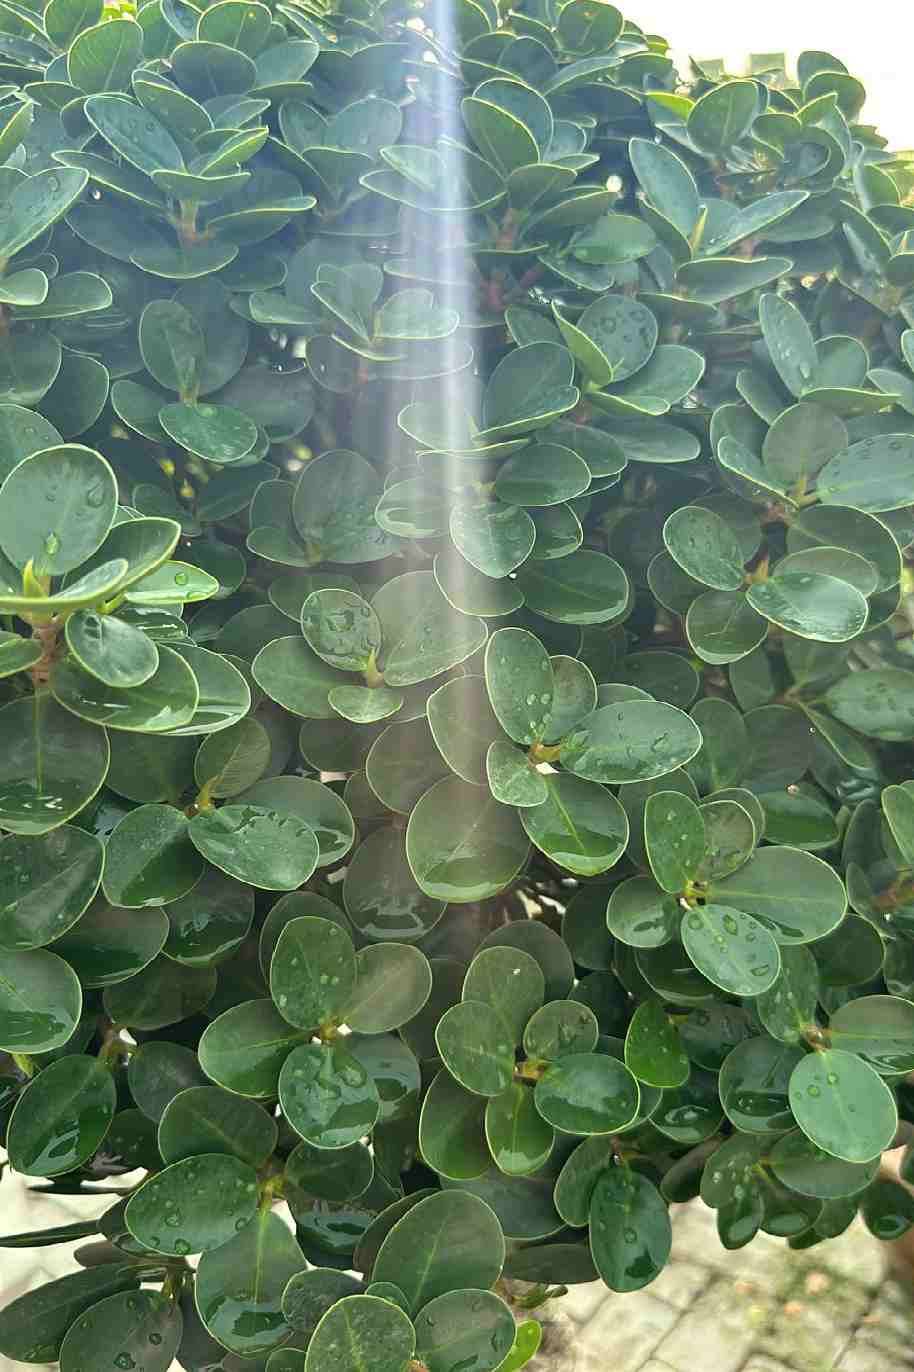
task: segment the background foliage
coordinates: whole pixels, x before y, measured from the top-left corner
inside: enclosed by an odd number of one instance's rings
[[[76,1370],[267,1367],[272,1372],[519,1369],[537,1349],[536,1322],[515,1323],[503,1277],[533,1282],[528,1305],[596,1275],[623,1292],[652,1281],[670,1251],[669,1204],[702,1193],[731,1248],[765,1230],[803,1248],[842,1232],[859,1210],[878,1237],[895,1237],[914,1221],[909,1194],[876,1172],[914,1115],[914,821],[911,573],[904,557],[914,535],[914,166],[861,121],[862,85],[828,52],[805,52],[795,80],[764,56],[739,80],[708,64],[680,85],[662,42],[598,0],[402,4],[160,0],[103,12],[101,0],[0,1],[0,889],[0,1095],[10,1166],[51,1190],[112,1192],[101,1220],[2,1240],[25,1247],[85,1238],[80,1270],[0,1311],[0,1351]]]

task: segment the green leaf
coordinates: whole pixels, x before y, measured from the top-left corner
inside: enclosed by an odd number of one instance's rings
[[[914,1205],[905,1186],[897,1182],[886,1179],[877,1181],[868,1188],[862,1199],[862,1214],[867,1227],[876,1238],[887,1240],[899,1239],[914,1223]]]
[[[73,569],[91,557],[101,545],[113,522],[118,495],[112,469],[97,452],[75,445],[62,445],[44,450],[19,464],[0,488],[0,546],[7,557],[20,569],[32,560],[36,574],[57,576]]]
[[[490,637],[486,647],[485,662],[486,684],[492,707],[499,722],[510,737],[519,743],[531,744],[543,738],[550,718],[554,692],[553,666],[539,639],[524,629],[509,628],[499,630]]]
[[[279,1015],[269,999],[254,999],[232,1007],[214,1019],[204,1032],[199,1043],[200,1067],[213,1082],[239,1095],[260,1099],[275,1098],[282,1064],[294,1046],[301,1041],[301,1034]]]
[[[648,361],[657,343],[658,327],[655,317],[646,306],[626,296],[607,293],[588,307],[573,325],[555,310],[556,318],[569,348],[596,386],[603,386],[624,381],[640,370]]]
[[[755,1037],[738,1043],[726,1057],[720,1072],[719,1083],[720,1100],[728,1117],[738,1130],[753,1134],[779,1134],[792,1126],[793,1122],[787,1096],[791,1073],[802,1057],[802,1050],[796,1046],[780,1044],[767,1037]]]
[[[331,666],[344,671],[365,671],[378,654],[381,646],[381,626],[375,612],[360,595],[345,589],[327,588],[314,591],[304,602],[301,613],[302,633],[315,653]]]
[[[653,999],[642,1002],[638,1007],[627,1029],[624,1049],[626,1066],[641,1083],[662,1088],[676,1088],[688,1079],[690,1067],[688,1058],[682,1048],[675,1025],[668,1018],[659,1001]]]
[[[485,1111],[486,1140],[493,1159],[500,1170],[508,1175],[528,1175],[537,1171],[546,1163],[553,1148],[555,1139],[553,1130],[543,1119],[535,1108],[532,1089],[528,1084],[514,1082],[503,1094],[489,1099]]]
[[[54,426],[40,415],[19,405],[1,404],[0,409],[0,434],[2,438],[3,456],[0,468],[0,479],[4,479],[21,460],[44,448],[56,446],[61,443],[61,436]]]
[[[845,642],[857,636],[867,624],[868,608],[865,595],[847,582],[821,571],[776,571],[776,575],[750,586],[747,593],[747,601],[763,617],[798,636],[822,642]]]
[[[511,1310],[500,1297],[491,1292],[456,1290],[440,1295],[422,1309],[415,1320],[416,1354],[432,1372],[460,1372],[461,1367],[476,1366],[482,1371],[496,1368],[511,1349],[515,1338],[515,1325]]]
[[[828,461],[848,447],[847,429],[839,418],[823,407],[805,402],[790,407],[780,414],[766,434],[762,448],[762,454],[764,465],[775,479],[789,486],[803,479],[814,476]]]
[[[88,182],[88,174],[78,169],[52,168],[22,179],[9,191],[0,233],[0,258],[9,259],[41,235],[66,213],[83,192]]]
[[[718,157],[727,153],[748,133],[758,109],[758,88],[752,80],[732,80],[713,87],[698,99],[689,111],[686,123],[689,136],[702,152],[709,156]]]
[[[189,724],[198,706],[199,688],[195,675],[177,652],[164,646],[158,647],[158,664],[153,674],[139,686],[114,688],[82,668],[73,657],[54,663],[49,680],[51,690],[56,700],[70,712],[96,725],[106,725],[110,728],[152,733],[175,729]]]
[[[308,1271],[297,1273],[286,1286],[282,1299],[283,1313],[298,1335],[305,1335],[297,1341],[307,1343],[323,1316],[342,1298],[359,1294],[362,1285],[354,1278],[345,1273],[328,1268],[316,1267]]]
[[[603,1137],[596,1136],[584,1140],[570,1154],[559,1175],[555,1189],[555,1205],[565,1222],[571,1226],[583,1228],[588,1222],[591,1199],[596,1181],[613,1163],[611,1142]]]
[[[82,30],[74,40],[67,55],[67,74],[69,81],[87,94],[106,91],[125,89],[141,57],[143,41],[143,29],[131,18],[115,18]]]
[[[75,1032],[82,1008],[82,993],[76,975],[64,960],[53,953],[40,949],[5,953],[0,978],[0,1050],[11,1053],[44,1053],[63,1046]]]
[[[416,1332],[406,1314],[388,1301],[369,1295],[347,1295],[325,1313],[316,1327],[309,1343],[305,1366],[306,1372],[316,1372],[324,1366],[333,1365],[343,1372],[399,1372],[415,1350]]]
[[[547,1122],[563,1132],[587,1135],[600,1135],[619,1132],[637,1117],[640,1098],[638,1083],[626,1067],[611,1057],[594,1053],[575,1053],[563,1057],[549,1066],[534,1088],[536,1108]]]
[[[596,1046],[598,1035],[598,1024],[593,1012],[586,1006],[574,1001],[554,1000],[538,1009],[527,1022],[523,1036],[524,1051],[530,1058],[553,1061],[572,1053],[590,1053]]]
[[[914,736],[914,675],[904,670],[890,667],[850,674],[829,687],[825,694],[827,707],[837,720],[869,737],[891,742],[905,741]]]
[[[632,138],[629,144],[629,154],[633,168],[643,191],[656,210],[672,223],[685,238],[690,236],[698,219],[699,211],[699,195],[693,176],[683,161],[667,147],[641,138]]]
[[[177,1093],[166,1105],[159,1122],[157,1141],[159,1151],[166,1165],[205,1154],[224,1154],[256,1168],[262,1165],[274,1151],[277,1137],[277,1126],[271,1116],[259,1106],[219,1087],[207,1085],[193,1085]]]
[[[293,919],[281,930],[270,964],[270,985],[272,998],[283,1017],[300,1029],[314,1029],[347,1008],[353,994],[357,975],[355,950],[343,929],[328,920],[313,916]]]
[[[347,678],[323,662],[300,637],[288,636],[268,641],[257,654],[252,665],[252,674],[256,682],[272,700],[286,709],[305,718],[325,719],[332,718],[334,713],[327,696],[332,688],[347,684]]]
[[[582,549],[576,552],[556,554],[557,560],[534,565],[528,562],[519,572],[517,580],[524,594],[527,607],[547,620],[564,624],[581,625],[601,624],[621,617],[628,606],[630,587],[625,571],[614,559],[591,549]]]
[[[898,1117],[893,1095],[874,1069],[852,1053],[831,1049],[808,1053],[797,1065],[790,1078],[790,1105],[798,1125],[807,1137],[827,1153],[850,1162],[865,1163],[875,1158],[890,1146],[897,1128]]]
[[[264,1209],[240,1232],[219,1248],[203,1254],[198,1265],[195,1291],[197,1308],[208,1332],[220,1343],[242,1358],[262,1357],[286,1340],[292,1330],[282,1313],[281,1300],[286,1285],[292,1276],[304,1269],[305,1261],[298,1246],[284,1221],[268,1209]]]
[[[116,688],[139,686],[151,678],[158,668],[159,656],[155,643],[139,630],[111,615],[105,616],[92,611],[82,610],[69,617],[65,625],[65,635],[68,648],[83,669],[98,680]]]
[[[205,344],[202,329],[189,311],[176,301],[157,300],[146,306],[140,318],[139,329],[139,344],[145,366],[158,384],[181,395],[192,394],[202,365]]]
[[[796,1193],[826,1200],[855,1197],[877,1176],[879,1157],[864,1164],[846,1162],[823,1151],[798,1129],[779,1138],[770,1150],[769,1163],[772,1171],[779,1181]]]
[[[514,1057],[510,1031],[497,1011],[485,1002],[466,999],[445,1012],[438,1024],[435,1035],[439,1052],[446,1066],[461,1086],[475,1094],[492,1097],[502,1094],[509,1086],[513,1075]]]
[[[490,1167],[492,1158],[484,1131],[484,1121],[489,1103],[498,1097],[487,1099],[464,1089],[447,1070],[441,1070],[433,1080],[423,1101],[419,1124],[419,1147],[422,1159],[441,1176],[459,1181],[478,1178]]]
[[[470,965],[463,984],[462,1001],[482,1002],[496,1010],[502,1023],[512,1038],[514,1044],[520,1043],[526,1025],[531,1016],[542,1005],[545,992],[545,979],[541,967],[531,955],[521,949],[508,946],[485,948],[477,953]]]
[[[517,507],[496,502],[479,505],[456,505],[451,513],[449,526],[451,537],[458,551],[470,564],[485,575],[494,578],[506,577],[525,561],[533,547],[536,536],[536,528],[528,513]]]
[[[102,17],[102,5],[95,0],[52,0],[45,10],[44,19],[45,31],[52,42],[61,48],[66,49],[77,35],[84,29],[98,23]]]
[[[40,838],[25,838],[10,834],[0,844],[0,946],[10,951],[39,947],[59,938],[76,922],[90,903],[99,887],[104,861],[104,848],[99,839],[79,828],[65,825]]]
[[[141,1291],[135,1294],[120,1293],[108,1296],[72,1325],[61,1346],[60,1365],[67,1372],[77,1372],[89,1359],[100,1372],[117,1372],[124,1357],[141,1356],[147,1372],[167,1372],[181,1340],[182,1320],[176,1304],[158,1292]]]
[[[756,1009],[762,1023],[771,1036],[785,1043],[801,1043],[808,1029],[814,1024],[819,991],[819,973],[813,954],[804,946],[782,946],[781,951],[781,971],[775,983],[757,999]]]
[[[167,903],[184,897],[202,878],[204,866],[189,839],[188,820],[182,812],[168,805],[143,805],[124,816],[112,831],[107,843],[103,890],[111,904],[133,908]]]
[[[764,337],[772,362],[788,391],[798,397],[814,384],[818,361],[814,340],[806,320],[798,309],[783,297],[770,293],[762,296],[759,305],[759,319]]]
[[[21,1174],[44,1177],[55,1176],[74,1169],[92,1157],[107,1132],[115,1111],[116,1095],[114,1079],[107,1067],[96,1058],[69,1055],[49,1065],[31,1081],[19,1097],[9,1122],[7,1141],[11,1165]]]
[[[223,1152],[186,1157],[150,1177],[129,1200],[125,1213],[126,1226],[138,1241],[154,1251],[179,1256],[212,1250],[225,1243],[249,1223],[257,1210],[256,1174],[248,1164]]]
[[[211,1000],[216,989],[217,975],[215,969],[186,967],[162,957],[157,959],[132,978],[107,987],[103,996],[105,1011],[112,1020],[143,1030],[155,1029],[176,1023],[200,1012]]]
[[[663,539],[668,551],[677,563],[686,573],[702,583],[719,590],[737,590],[743,583],[743,555],[738,539],[721,517],[710,510],[699,506],[684,506],[667,519],[663,529]]]
[[[40,661],[42,654],[40,645],[33,640],[26,639],[15,633],[1,632],[0,637],[0,676],[8,676],[33,666]]]
[[[252,419],[241,411],[228,406],[205,403],[177,403],[164,406],[159,412],[158,419],[169,438],[191,453],[217,464],[232,464],[252,451],[258,439],[258,428]]]
[[[644,814],[645,848],[653,875],[663,890],[675,894],[681,893],[689,882],[696,877],[705,852],[706,838],[702,813],[688,797],[677,792],[660,790],[647,797]]]
[[[621,857],[628,841],[628,821],[621,804],[597,783],[578,777],[559,773],[545,776],[547,795],[543,804],[521,809],[521,823],[533,843],[558,865],[580,876],[593,876],[610,869]]]
[[[197,814],[187,827],[187,835],[193,845],[203,857],[237,880],[268,890],[291,890],[302,885],[311,875],[317,865],[319,849],[314,830],[297,816],[250,804],[236,804]]]
[[[417,884],[408,861],[401,831],[383,825],[362,842],[349,862],[343,887],[343,898],[347,913],[356,929],[371,940],[415,941],[421,938],[437,924],[445,910],[444,902],[425,893]]]
[[[169,932],[168,919],[160,909],[148,909],[139,917],[134,910],[111,906],[100,896],[56,944],[56,949],[74,969],[85,988],[103,987],[136,976],[161,952]]]
[[[663,891],[650,878],[638,876],[626,879],[613,889],[607,906],[606,921],[610,932],[622,942],[631,947],[654,948],[668,943],[675,934],[679,918],[679,909],[676,901]]]
[[[548,794],[545,780],[523,752],[507,741],[495,739],[490,745],[486,755],[486,779],[493,796],[502,804],[520,807],[539,806],[546,800]]]
[[[458,903],[483,899],[502,890],[520,869],[527,857],[529,846],[517,817],[493,800],[481,797],[477,790],[456,778],[448,777],[436,783],[420,800],[411,814],[406,833],[406,850],[410,867],[421,890],[434,899]]]
[[[881,798],[882,808],[893,838],[908,866],[914,864],[914,794],[905,784],[888,786],[883,790]]]
[[[346,1021],[355,1032],[369,1034],[380,1034],[398,1028],[414,1017],[427,1002],[432,989],[432,973],[425,955],[413,946],[388,942],[361,949],[356,956],[357,983],[345,1006]]]
[[[677,284],[694,299],[707,305],[714,305],[755,290],[776,280],[790,270],[792,263],[788,258],[773,256],[750,259],[739,257],[712,257],[684,263],[677,272]]]
[[[207,786],[211,797],[222,799],[238,795],[259,780],[269,766],[272,752],[270,738],[265,728],[255,718],[247,717],[213,735],[206,737],[197,752],[194,762],[194,777],[199,787]]]
[[[140,1282],[136,1265],[124,1261],[104,1264],[82,1271],[73,1272],[52,1282],[34,1288],[7,1305],[0,1314],[0,1348],[12,1359],[35,1362],[55,1361],[59,1358],[61,1344],[67,1332],[86,1311],[117,1292],[136,1291]]]
[[[75,592],[76,586],[88,579],[87,574],[117,560],[126,561],[128,566],[118,577],[116,584],[120,590],[125,590],[143,579],[164,562],[174,549],[181,534],[181,526],[174,519],[152,517],[137,519],[114,525],[93,558],[81,568],[79,582],[73,584],[71,590]]]
[[[408,1299],[411,1313],[421,1311],[430,1301],[451,1291],[463,1289],[485,1290],[492,1286],[502,1270],[505,1256],[505,1240],[498,1222],[489,1205],[460,1189],[432,1195],[419,1202],[395,1223],[382,1243],[372,1270],[372,1281],[395,1281]]]
[[[667,1207],[660,1194],[648,1178],[626,1167],[606,1170],[597,1179],[590,1202],[590,1244],[594,1262],[604,1282],[614,1291],[639,1290],[658,1276],[668,1259],[672,1242],[672,1230]]]
[[[483,421],[486,437],[500,438],[541,428],[577,404],[579,392],[573,384],[574,366],[572,358],[565,348],[551,342],[537,342],[515,349],[507,354],[496,367],[490,378],[483,400]]]
[[[558,444],[545,442],[530,446],[507,460],[499,469],[495,484],[495,492],[501,501],[514,506],[549,507],[571,499],[586,491],[591,482],[591,469],[577,453]]]
[[[701,734],[691,719],[678,709],[663,702],[636,699],[600,708],[584,719],[565,739],[561,756],[562,764],[571,772],[591,780],[614,784],[648,780],[668,774],[690,760],[701,747]]]
[[[657,239],[652,229],[641,219],[620,213],[614,213],[602,217],[575,235],[571,244],[571,253],[577,260],[588,264],[618,266],[646,257],[657,245]]]
[[[772,986],[780,971],[780,954],[773,935],[759,921],[735,908],[716,904],[708,904],[694,908],[683,915],[681,930],[682,941],[692,962],[712,982],[731,994],[751,997],[759,994]]]
[[[385,557],[395,550],[396,541],[379,527],[374,519],[374,510],[381,493],[381,482],[371,465],[357,454],[346,450],[336,450],[306,464],[296,485],[292,508],[293,517],[300,536],[315,561],[326,560],[341,563],[356,563],[374,561]]]
[[[901,508],[908,503],[905,497],[905,484],[909,477],[914,441],[910,434],[899,433],[878,435],[861,439],[830,459],[818,473],[815,492],[824,505],[849,506],[868,513],[886,512]]]
[[[788,847],[766,847],[758,851],[737,872],[710,883],[709,898],[750,914],[772,932],[779,942],[785,944],[804,944],[823,938],[840,924],[846,909],[846,895],[840,878],[825,862],[810,854]]]
[[[831,1017],[828,1034],[830,1045],[845,1052],[855,1053],[882,1075],[890,1076],[911,1070],[906,1065],[914,1052],[914,1006],[909,1000],[893,995],[866,995],[839,1007]]]
[[[70,820],[97,792],[107,771],[110,754],[105,731],[78,721],[45,695],[33,699],[12,701],[0,710],[0,822],[7,831],[31,836],[43,834]]]
[[[498,720],[491,706],[483,678],[475,675],[449,679],[429,696],[427,706],[428,721],[434,743],[449,767],[467,782],[478,785],[484,784],[487,777],[487,758],[490,747],[498,740],[504,742]],[[384,799],[383,788],[379,787],[379,793]]]
[[[284,1062],[279,1077],[279,1096],[284,1115],[294,1130],[308,1142],[322,1148],[337,1149],[356,1142],[371,1131],[378,1117],[380,1105],[377,1089],[367,1071],[355,1057],[339,1044],[309,1044],[294,1049]]]

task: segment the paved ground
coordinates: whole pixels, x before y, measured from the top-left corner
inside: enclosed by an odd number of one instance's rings
[[[793,1254],[782,1241],[761,1236],[746,1249],[728,1254],[719,1247],[712,1213],[697,1203],[677,1211],[673,1259],[658,1281],[641,1293],[622,1296],[610,1294],[602,1284],[575,1288],[560,1304],[577,1326],[577,1361],[568,1365],[567,1372],[905,1372],[914,1368],[914,1295],[884,1282],[884,1251],[860,1226],[822,1248]],[[7,1233],[94,1216],[109,1204],[77,1198],[53,1199],[25,1194],[19,1178],[6,1174],[0,1182],[0,1226]],[[0,1251],[0,1303],[75,1267],[67,1247]],[[537,1363],[537,1372],[566,1372],[560,1359]],[[24,1365],[0,1358],[0,1372],[25,1372]]]
[[[914,1367],[914,1295],[884,1280],[884,1249],[859,1225],[840,1238],[811,1251],[794,1253],[781,1241],[761,1235],[745,1249],[730,1254],[719,1247],[713,1213],[697,1202],[681,1209],[675,1221],[673,1258],[659,1279],[643,1292],[623,1296],[610,1294],[600,1285],[575,1288],[563,1302],[579,1328],[579,1360],[573,1372],[833,1372],[901,1372]]]

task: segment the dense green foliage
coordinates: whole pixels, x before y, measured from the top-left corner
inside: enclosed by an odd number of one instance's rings
[[[602,1],[340,0],[151,1],[104,12],[100,0],[0,0],[0,1109],[11,1169],[65,1194],[129,1174],[100,1220],[1,1240],[15,1248],[83,1239],[80,1270],[0,1311],[0,1353],[95,1372],[268,1368],[270,1372],[511,1372],[536,1352],[538,1326],[515,1322],[503,1277],[535,1283],[527,1304],[598,1275],[620,1292],[647,1285],[667,1261],[671,1203],[703,1195],[729,1248],[764,1230],[803,1248],[840,1233],[859,1211],[880,1238],[904,1232],[914,1208],[902,1187],[876,1178],[881,1157],[914,1123],[914,614],[907,552],[914,531],[914,167],[860,120],[864,89],[829,53],[804,53],[796,80],[764,57],[740,80],[709,64],[680,84],[665,47]]]

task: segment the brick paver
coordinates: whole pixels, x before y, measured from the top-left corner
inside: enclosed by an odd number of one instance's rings
[[[914,1372],[914,1295],[885,1280],[884,1251],[858,1223],[839,1239],[813,1250],[794,1252],[783,1241],[763,1234],[743,1251],[727,1252],[719,1246],[713,1214],[698,1202],[679,1208],[674,1217],[674,1243],[670,1264],[657,1281],[642,1292],[621,1296],[602,1290],[599,1283],[573,1288],[561,1303],[577,1326],[575,1372],[778,1372]],[[551,1363],[535,1363],[535,1372],[551,1372]]]

